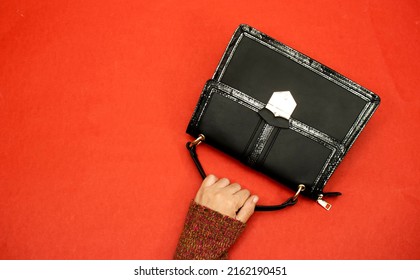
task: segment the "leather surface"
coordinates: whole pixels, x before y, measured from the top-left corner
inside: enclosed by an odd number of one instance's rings
[[[296,190],[299,184],[304,184],[307,188],[303,193],[316,199],[322,192],[326,183],[381,101],[378,96],[327,67],[256,30],[246,25],[241,25],[235,33],[214,74],[214,80],[209,81],[203,91],[187,130],[192,135],[205,134],[208,143],[238,159],[251,167],[260,171]],[[275,91],[290,91],[298,105],[292,114],[290,121],[277,117],[264,108],[271,96]]]
[[[282,128],[287,129],[289,128],[289,120],[279,117],[275,117],[273,113],[269,110],[265,108],[262,108],[258,113],[263,120],[267,123],[273,126]]]
[[[291,116],[341,141],[346,135],[366,104],[364,100],[353,94],[349,94],[348,90],[326,79],[282,55],[259,43],[247,37],[243,37],[236,49],[222,77],[218,77],[218,80],[239,90],[249,94],[262,102],[267,103],[273,92],[287,90],[291,92],[298,105]]]

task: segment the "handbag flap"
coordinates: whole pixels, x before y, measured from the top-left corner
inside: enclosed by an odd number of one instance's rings
[[[306,124],[323,132],[349,146],[354,139],[352,134],[359,124],[367,122],[363,117],[372,113],[379,103],[379,97],[371,92],[311,58],[295,50],[246,25],[241,25],[235,33],[224,55],[215,72],[213,79],[219,81],[243,92],[266,104],[274,92],[281,91],[290,91],[298,105],[291,116]]]

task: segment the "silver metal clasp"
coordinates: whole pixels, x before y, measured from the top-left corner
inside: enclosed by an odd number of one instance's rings
[[[290,91],[280,91],[278,92],[273,92],[273,93],[265,108],[269,110],[273,113],[275,117],[281,117],[286,119],[289,120],[291,116],[297,105],[297,104],[292,95]]]

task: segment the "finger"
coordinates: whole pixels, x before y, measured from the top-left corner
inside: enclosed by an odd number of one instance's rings
[[[234,195],[236,203],[237,201],[236,207],[237,205],[237,209],[241,208],[247,200],[249,198],[250,194],[249,190],[245,189],[241,189],[241,190],[237,192]]]
[[[224,188],[231,194],[234,194],[241,190],[241,186],[237,183],[234,183]]]
[[[259,198],[258,197],[258,196],[253,195],[248,198],[236,216],[236,219],[244,223],[246,223],[250,217],[251,217],[254,212],[256,204]]]
[[[229,185],[230,183],[229,179],[225,178],[222,178],[218,180],[214,185],[215,187],[219,188],[223,188]]]
[[[211,174],[207,176],[203,181],[201,185],[203,187],[207,187],[212,185],[218,181],[218,179],[215,175]]]

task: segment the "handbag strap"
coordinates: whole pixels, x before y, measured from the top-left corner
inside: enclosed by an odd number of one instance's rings
[[[195,165],[203,180],[207,176],[202,166],[197,154],[196,147],[205,139],[204,135],[200,134],[200,135],[197,139],[192,142],[187,142],[186,146]],[[304,185],[299,185],[299,188],[295,195],[289,198],[284,202],[278,205],[258,205],[255,207],[255,211],[269,211],[280,210],[286,207],[295,205],[297,203],[298,197],[301,191],[303,191],[305,187]]]

